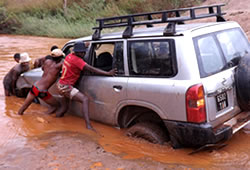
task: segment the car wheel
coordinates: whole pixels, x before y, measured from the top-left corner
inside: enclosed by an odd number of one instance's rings
[[[161,127],[156,124],[148,122],[141,122],[139,123],[138,123],[129,128],[126,132],[127,137],[128,136],[142,138],[152,143],[157,144],[162,144],[168,140],[166,133],[166,132],[163,131]]]
[[[250,110],[250,56],[249,54],[243,57],[242,58],[239,63],[235,73],[235,81],[237,97],[238,103],[241,109],[244,110]]]

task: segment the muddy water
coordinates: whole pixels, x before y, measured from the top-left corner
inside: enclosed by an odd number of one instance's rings
[[[59,119],[54,116],[45,115],[46,108],[37,104],[32,104],[22,117],[16,114],[21,105],[25,99],[14,97],[4,97],[2,81],[4,76],[12,66],[16,64],[12,57],[15,52],[28,52],[32,59],[42,56],[47,55],[51,46],[56,45],[62,47],[67,40],[63,39],[57,39],[22,36],[0,35],[0,118],[0,168],[8,160],[15,159],[9,162],[8,167],[14,166],[18,161],[18,154],[9,154],[21,148],[21,152],[28,155],[37,152],[42,148],[46,147],[51,141],[42,142],[34,139],[47,134],[52,134],[60,132],[79,133],[87,136],[94,142],[102,146],[105,151],[118,155],[121,159],[128,160],[136,160],[144,159],[158,162],[175,167],[179,165],[186,167],[196,168],[217,169],[250,169],[250,130],[246,128],[235,135],[231,140],[227,142],[227,146],[219,150],[205,151],[192,155],[187,155],[193,150],[189,149],[184,149],[174,150],[167,144],[163,146],[155,145],[142,141],[128,138],[123,135],[123,131],[101,124],[93,122],[93,126],[103,135],[102,137],[86,130],[85,129],[84,119],[69,115]],[[22,150],[23,147],[29,145],[34,148],[30,151]],[[34,159],[40,160],[39,157]]]

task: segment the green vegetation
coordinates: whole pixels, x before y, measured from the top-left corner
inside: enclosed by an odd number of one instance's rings
[[[0,5],[0,33],[5,33],[22,34],[55,37],[71,38],[89,35],[93,33],[92,27],[96,26],[95,18],[99,18],[116,16],[134,13],[147,12],[178,8],[199,4],[202,0],[126,0],[52,0],[1,0]]]

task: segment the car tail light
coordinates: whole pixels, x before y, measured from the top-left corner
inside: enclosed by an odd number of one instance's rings
[[[201,123],[206,121],[206,117],[205,102],[203,85],[201,84],[197,84],[199,85],[195,85],[189,88],[186,93],[186,103],[187,121],[190,122]]]

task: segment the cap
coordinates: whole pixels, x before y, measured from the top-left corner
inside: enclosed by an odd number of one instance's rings
[[[26,53],[21,53],[20,56],[20,62],[19,60],[20,63],[29,62],[31,59],[28,54],[29,53],[24,52]]]
[[[51,53],[52,57],[56,57],[65,56],[65,55],[62,51],[61,49],[54,49]]]
[[[84,42],[76,42],[74,45],[73,51],[76,52],[86,52],[87,50],[87,49]]]

